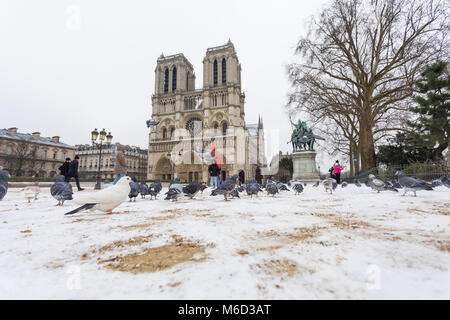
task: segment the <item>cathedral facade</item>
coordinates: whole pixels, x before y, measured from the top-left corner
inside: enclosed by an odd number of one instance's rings
[[[158,58],[155,73],[155,86],[152,98],[152,119],[160,122],[150,129],[148,155],[148,179],[170,180],[178,176],[183,181],[209,181],[208,166],[211,162],[210,152],[214,146],[221,157],[221,181],[243,169],[247,179],[254,178],[256,166],[265,166],[264,136],[262,119],[260,117],[257,124],[245,124],[245,96],[241,88],[241,67],[233,43],[229,41],[224,45],[207,49],[203,62],[203,87],[196,90],[194,68],[182,53],[169,56],[162,55]]]

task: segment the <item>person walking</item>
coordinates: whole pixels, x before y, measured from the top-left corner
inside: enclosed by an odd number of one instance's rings
[[[113,185],[115,185],[119,179],[127,175],[127,167],[124,153],[122,152],[125,150],[125,146],[120,144],[117,144],[117,150],[115,158],[114,174],[116,174],[115,181],[114,179]]]
[[[70,182],[71,178],[75,178],[77,189],[78,187],[78,191],[81,191],[85,189],[83,188],[81,188],[78,175],[79,157],[77,154],[74,159],[69,163],[69,167],[67,175],[65,179],[65,182]]]
[[[261,173],[261,168],[258,166],[257,165],[255,172],[255,179],[257,182],[257,183],[261,185],[262,183],[262,177],[263,177]]]
[[[239,180],[239,185],[241,185],[245,183],[245,174],[244,170],[241,169],[241,171],[240,169],[238,174]]]
[[[220,183],[219,181],[220,169],[215,160],[208,168],[208,172],[209,172],[211,178],[210,183],[212,187],[218,187]]]
[[[338,160],[337,159],[333,167],[334,171],[335,178],[338,184],[340,184],[340,174],[343,169],[343,166],[340,165]]]
[[[64,163],[58,168],[60,172],[60,175],[62,175],[66,178],[68,175],[68,173],[70,165],[71,160],[70,158],[66,158]]]

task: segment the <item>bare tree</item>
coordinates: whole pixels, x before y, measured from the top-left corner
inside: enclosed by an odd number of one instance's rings
[[[18,141],[13,144],[12,151],[6,158],[6,159],[9,164],[10,169],[15,176],[21,176],[25,174],[25,170],[34,171],[38,160],[37,155],[37,147],[31,143],[24,141]]]
[[[327,9],[323,10],[320,16],[312,19],[308,35],[300,39],[296,49],[297,54],[302,55],[302,62],[298,64],[291,64],[288,69],[289,77],[294,89],[290,94],[288,108],[314,115],[317,121],[327,118],[339,123],[342,119],[346,119],[358,137],[357,153],[361,160],[362,170],[367,170],[375,166],[375,142],[390,132],[404,129],[404,117],[409,105],[413,91],[413,85],[420,73],[423,66],[443,55],[448,55],[448,38],[447,40],[449,3],[445,1],[429,0],[425,1],[403,0],[334,0]],[[336,118],[332,118],[336,114],[342,115]]]

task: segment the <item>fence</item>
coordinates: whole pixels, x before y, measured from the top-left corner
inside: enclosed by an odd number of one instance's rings
[[[412,163],[405,165],[381,165],[377,167],[371,169],[367,171],[350,178],[347,180],[353,181],[357,179],[361,181],[367,179],[369,174],[373,174],[379,178],[383,180],[390,180],[395,179],[395,172],[400,171],[409,176],[414,176],[418,178],[426,181],[430,181],[434,179],[438,179],[444,176],[448,176],[450,171],[450,167],[448,163],[416,163]]]

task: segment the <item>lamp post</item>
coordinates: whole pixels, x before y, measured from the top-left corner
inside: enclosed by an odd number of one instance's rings
[[[95,128],[91,133],[91,138],[93,146],[98,146],[99,148],[99,155],[98,168],[96,180],[96,184],[94,188],[96,190],[102,189],[101,188],[101,171],[100,173],[101,163],[102,152],[103,142],[107,138],[107,143],[110,144],[113,137],[109,131],[108,135],[104,129],[98,133],[97,128]],[[99,139],[99,142],[96,142],[97,138]]]

